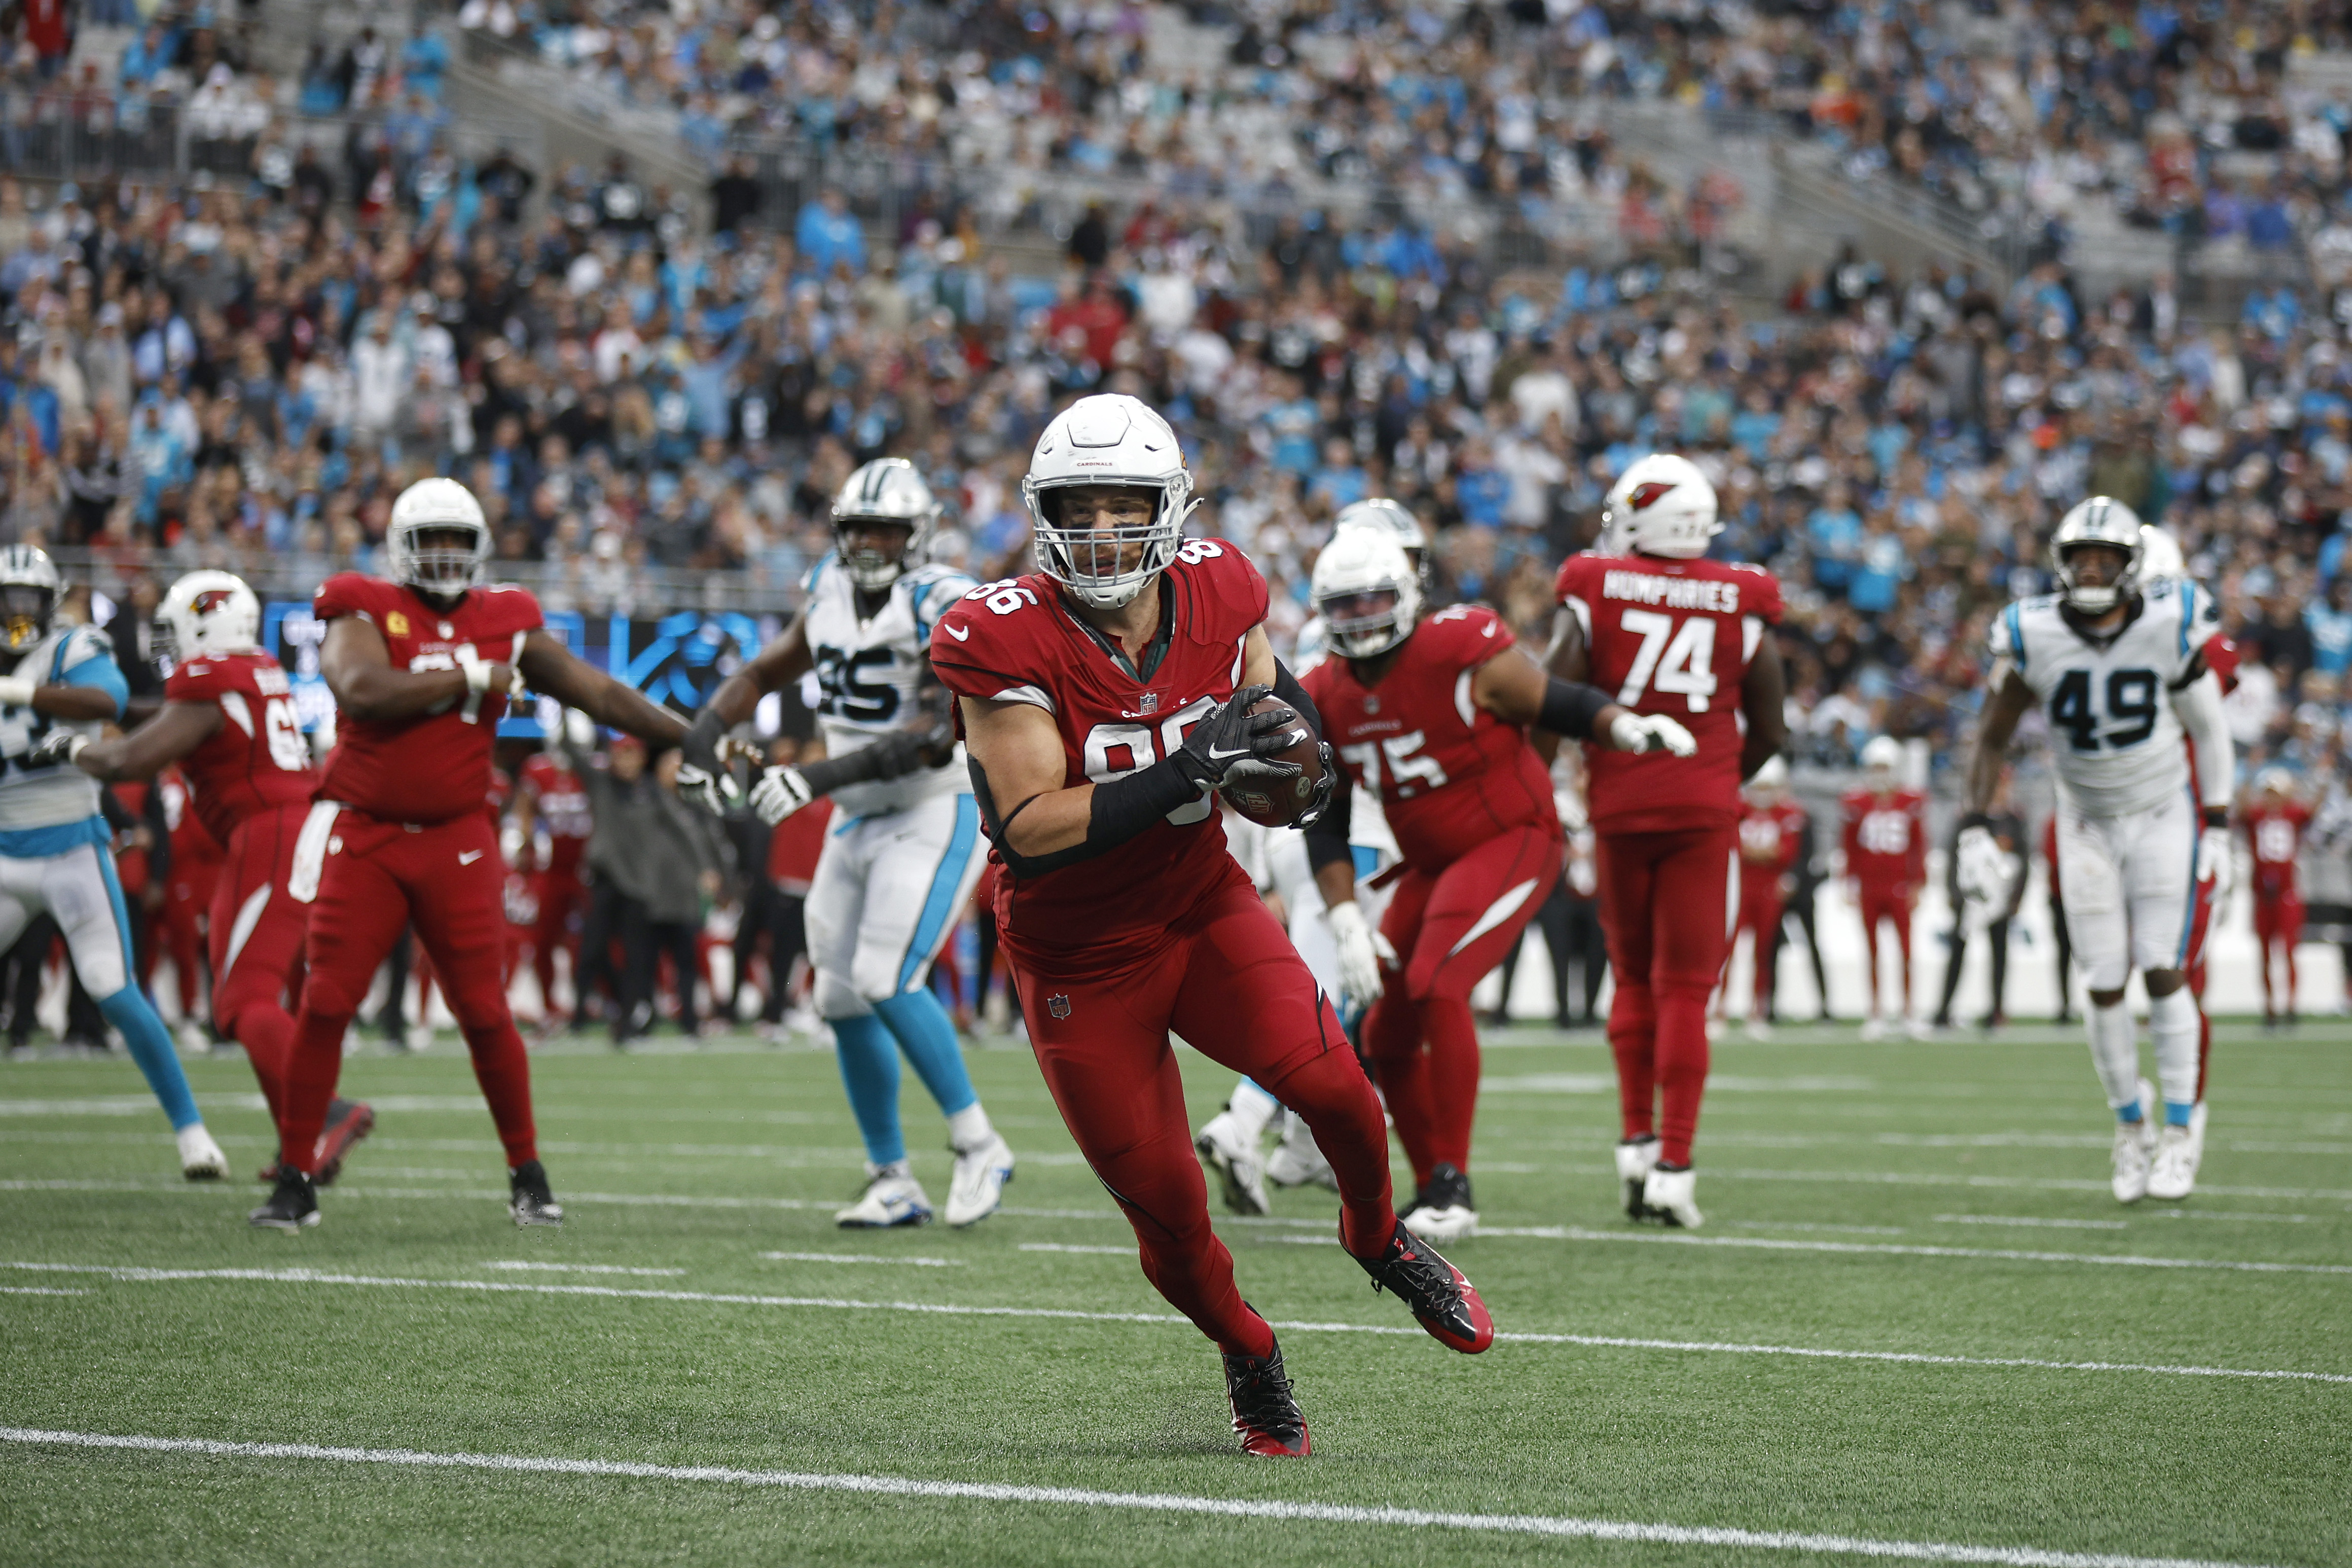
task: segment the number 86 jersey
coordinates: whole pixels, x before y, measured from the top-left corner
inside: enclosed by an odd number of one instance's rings
[[[2080,631],[2056,594],[2015,601],[1993,620],[1990,653],[2023,678],[2047,711],[2056,767],[2064,796],[2079,810],[2095,817],[2117,817],[2158,807],[2189,788],[2189,765],[2182,730],[2169,698],[2202,673],[2202,648],[2219,628],[2212,596],[2192,581],[2162,580],[2142,587],[2121,628],[2103,639]]]

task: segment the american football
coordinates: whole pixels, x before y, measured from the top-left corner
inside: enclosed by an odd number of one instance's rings
[[[1303,771],[1292,780],[1266,781],[1265,787],[1232,785],[1223,791],[1223,798],[1243,816],[1263,827],[1286,828],[1297,825],[1298,818],[1315,797],[1323,771],[1320,745],[1302,719],[1277,759],[1298,764]],[[1253,706],[1254,714],[1287,706],[1279,697],[1268,696]]]

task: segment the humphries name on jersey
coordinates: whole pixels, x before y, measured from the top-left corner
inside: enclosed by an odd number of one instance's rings
[[[2162,580],[2144,586],[2119,629],[2101,636],[2081,629],[2055,594],[2018,601],[1995,618],[1990,637],[1997,690],[2003,664],[2021,676],[2043,706],[2050,723],[2061,790],[2074,809],[2095,817],[2116,817],[2154,808],[2189,787],[2189,761],[2170,695],[2189,686],[2203,670],[2201,652],[2219,629],[2214,596],[2191,580]]]
[[[916,708],[933,628],[950,608],[979,585],[972,577],[936,562],[905,571],[884,592],[883,602],[870,618],[860,617],[858,591],[835,555],[829,554],[808,573],[803,629],[820,695],[814,710],[830,756],[841,757],[870,745],[885,734],[906,727]],[[844,786],[831,792],[838,809],[852,817],[903,810],[933,797],[970,788],[961,742],[945,768],[918,769],[898,779]]]

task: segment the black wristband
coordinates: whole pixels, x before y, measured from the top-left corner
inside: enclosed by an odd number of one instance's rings
[[[685,761],[711,773],[719,771],[717,746],[725,736],[728,727],[715,707],[706,706],[698,713],[680,743]]]
[[[1987,812],[1972,810],[1963,814],[1957,825],[1958,831],[1964,831],[1973,828],[1990,829],[1991,825],[1990,816]]]
[[[1318,709],[1292,672],[1277,657],[1275,679],[1273,683],[1273,695],[1297,712],[1318,741],[1325,737]]]
[[[1352,823],[1352,778],[1343,769],[1337,769],[1329,802],[1318,819],[1305,830],[1305,840],[1311,871],[1319,872],[1325,865],[1345,862],[1352,865],[1353,852],[1350,841]]]
[[[2201,808],[2200,815],[2202,826],[2210,829],[2227,829],[2230,824],[2230,812],[2227,807],[2206,806]]]
[[[919,738],[908,732],[894,731],[858,749],[836,758],[826,758],[799,769],[813,796],[824,795],[850,784],[893,779],[911,771],[919,763]]]
[[[1549,680],[1538,720],[1538,727],[1552,733],[1576,739],[1591,738],[1594,721],[1613,700],[1597,687],[1579,683],[1571,683],[1555,677]]]

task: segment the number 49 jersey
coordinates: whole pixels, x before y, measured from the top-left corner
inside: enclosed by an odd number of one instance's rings
[[[932,627],[975,584],[971,577],[946,565],[928,564],[905,572],[892,583],[871,619],[861,619],[856,590],[834,556],[828,555],[809,573],[803,628],[820,693],[815,711],[830,756],[840,757],[869,745],[885,733],[905,727],[913,715]],[[966,789],[964,759],[960,750],[949,766],[919,770],[898,779],[846,786],[832,793],[837,807],[850,817],[903,810],[929,798]]]
[[[196,814],[215,841],[225,846],[242,821],[262,811],[310,800],[319,784],[308,741],[300,729],[285,672],[268,652],[256,652],[203,657],[174,667],[164,686],[167,702],[217,706],[224,722],[183,763]]]
[[[1186,733],[1239,685],[1248,635],[1265,617],[1269,591],[1255,567],[1234,546],[1210,538],[1187,541],[1161,579],[1163,631],[1139,667],[1072,612],[1055,581],[1036,572],[973,589],[942,615],[932,636],[932,663],[941,680],[961,698],[1032,705],[1053,716],[1065,750],[1065,788],[1111,781],[1152,766],[1181,745]],[[1164,946],[1166,927],[1204,897],[1244,876],[1228,852],[1215,800],[1204,791],[1108,854],[1032,877],[1002,876],[997,895],[998,918],[1008,943],[1073,972],[1108,973],[1148,959]],[[989,799],[985,778],[971,770],[991,823],[1021,802]]]
[[[1994,620],[1990,639],[1992,655],[2016,671],[2044,706],[2052,727],[2052,746],[2063,792],[2074,808],[2095,817],[2117,817],[2154,808],[2189,788],[2184,735],[2168,697],[2201,672],[2200,651],[2219,628],[2212,597],[2193,582],[2164,579],[2144,586],[2120,630],[2102,641],[2077,630],[2055,594],[2015,601]]]
[[[1580,554],[1564,562],[1557,582],[1557,598],[1579,619],[1589,652],[1588,681],[1638,714],[1669,716],[1686,727],[1698,745],[1696,756],[1682,759],[1663,752],[1635,755],[1589,747],[1591,820],[1600,831],[1624,833],[1731,828],[1740,813],[1741,686],[1766,630],[1782,618],[1783,598],[1778,580],[1760,567],[1712,560]]]

